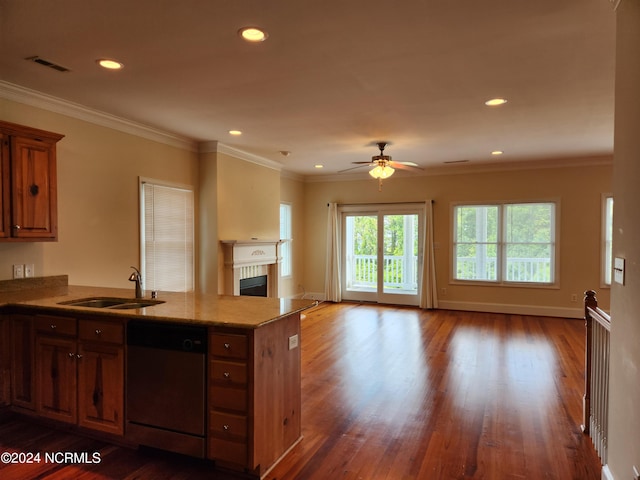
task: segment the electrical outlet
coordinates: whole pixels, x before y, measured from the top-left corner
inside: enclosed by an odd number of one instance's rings
[[[292,350],[298,347],[299,343],[299,338],[297,334],[294,335],[289,337],[288,342],[288,346],[289,350]]]
[[[441,288],[441,294],[444,296],[448,295],[447,294],[447,288]]]
[[[25,264],[24,267],[24,276],[25,278],[29,278],[34,277],[35,273],[35,271],[34,264]]]
[[[14,264],[13,267],[13,278],[16,279],[20,278],[24,278],[24,265],[20,264]]]
[[[577,302],[578,296],[577,298],[577,294],[571,294],[571,302]]]

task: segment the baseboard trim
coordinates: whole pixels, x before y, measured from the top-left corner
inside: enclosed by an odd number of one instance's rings
[[[602,469],[602,473],[601,480],[615,480],[614,477],[609,468],[608,465],[604,465]]]
[[[584,318],[584,312],[582,308],[575,308],[555,307],[535,305],[519,305],[492,303],[445,301],[439,300],[438,305],[438,309],[450,310],[473,311],[481,312],[543,316],[566,318]]]

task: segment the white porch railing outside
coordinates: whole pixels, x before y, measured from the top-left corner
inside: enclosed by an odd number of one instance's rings
[[[383,261],[383,283],[386,288],[395,288],[405,290],[416,290],[418,277],[417,256],[413,255],[409,256],[401,256],[385,255]],[[347,284],[349,288],[376,288],[377,280],[378,263],[376,255],[354,255],[347,258]]]
[[[551,259],[547,258],[508,258],[507,265],[506,280],[516,282],[530,282],[551,283]],[[480,279],[484,280],[497,278],[496,274],[497,260],[495,257],[486,257],[479,259],[475,257],[458,257],[456,260],[456,279]]]

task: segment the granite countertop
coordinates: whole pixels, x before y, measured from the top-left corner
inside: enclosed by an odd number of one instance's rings
[[[131,299],[135,297],[133,289],[59,285],[44,285],[37,288],[0,292],[0,305],[22,306],[49,313],[60,313],[97,314],[119,318],[135,318],[161,321],[197,324],[211,326],[221,326],[245,328],[257,328],[291,314],[316,306],[318,302],[314,300],[215,295],[207,295],[191,293],[159,292],[157,299],[165,302],[144,308],[120,310],[105,308],[77,307],[59,304],[63,302],[91,297],[111,297]],[[148,300],[151,296],[147,293],[144,298]]]

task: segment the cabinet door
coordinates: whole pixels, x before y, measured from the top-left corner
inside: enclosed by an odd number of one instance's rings
[[[11,339],[10,330],[10,320],[2,314],[0,314],[0,407],[10,403],[10,366],[11,362],[10,349],[10,343]]]
[[[57,205],[55,144],[25,137],[12,137],[11,153],[12,157],[12,228],[14,237],[31,238],[46,238],[55,239],[57,235]]]
[[[34,339],[34,323],[32,317],[25,315],[11,315],[11,399],[13,405],[33,410],[35,409],[35,372]]]
[[[36,368],[39,391],[37,397],[37,410],[40,415],[62,421],[77,423],[77,394],[76,365],[77,361],[76,352],[76,341],[72,339],[61,337],[38,335],[36,341],[36,353],[38,360]]]
[[[5,134],[0,133],[0,238],[5,238],[11,236],[10,184],[9,141],[9,136]]]
[[[124,355],[122,346],[113,346],[94,343],[80,343],[79,348],[78,371],[78,405],[79,425],[84,427],[120,435],[124,434]]]

